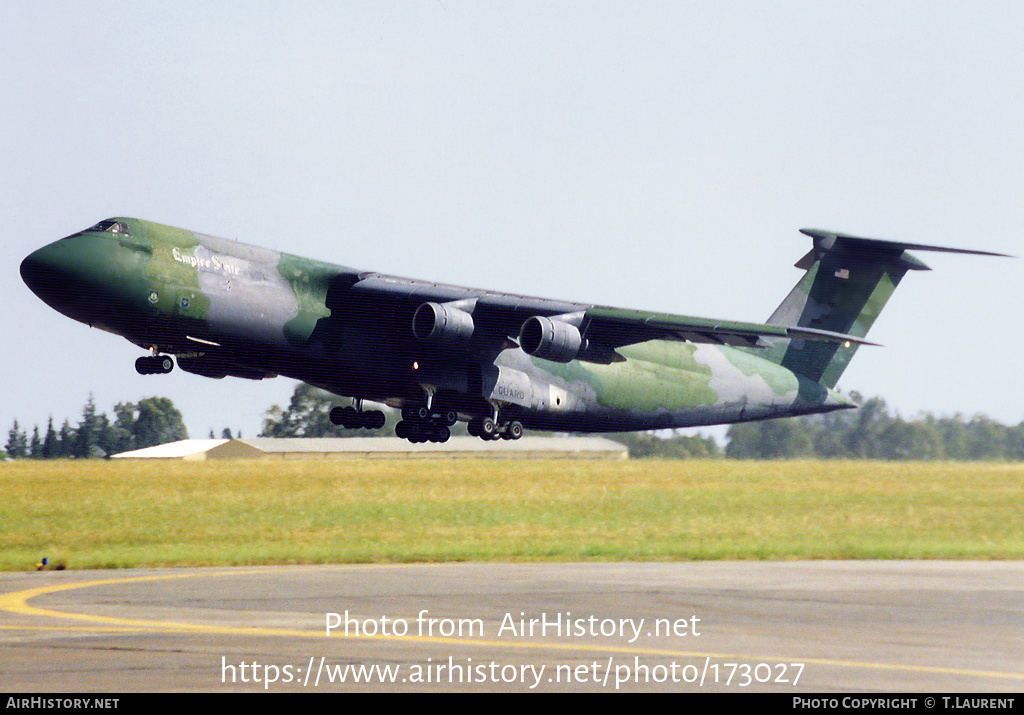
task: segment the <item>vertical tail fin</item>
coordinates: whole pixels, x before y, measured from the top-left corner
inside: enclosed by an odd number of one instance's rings
[[[901,280],[908,270],[930,270],[925,264],[909,253],[908,249],[999,256],[1003,254],[870,239],[815,229],[804,229],[800,232],[812,237],[814,244],[812,250],[794,265],[807,271],[768,320],[769,324],[815,328],[864,337]],[[819,341],[793,340],[771,350],[778,351],[772,357],[784,367],[830,388],[834,387],[859,346]]]

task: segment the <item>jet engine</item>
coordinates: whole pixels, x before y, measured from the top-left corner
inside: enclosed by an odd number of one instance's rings
[[[519,338],[520,345],[525,352],[536,357],[556,362],[567,363],[575,359],[583,344],[583,339],[578,328],[572,324],[542,316],[534,316],[527,319],[522,325]]]
[[[413,316],[412,329],[416,339],[440,342],[469,342],[474,329],[474,322],[471,314],[454,306],[430,302],[425,302],[418,307]]]

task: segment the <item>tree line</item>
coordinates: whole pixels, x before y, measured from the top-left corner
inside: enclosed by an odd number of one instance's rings
[[[120,402],[115,405],[112,418],[97,410],[91,393],[77,424],[73,426],[66,418],[58,430],[51,416],[44,432],[36,424],[30,434],[15,420],[9,432],[5,447],[6,455],[11,458],[54,459],[79,458],[104,458],[113,454],[189,438],[181,415],[168,397],[152,397],[141,399],[137,403]]]
[[[821,414],[734,424],[729,427],[724,450],[711,436],[672,434],[668,436],[655,432],[613,433],[609,437],[626,445],[631,457],[768,459],[798,458],[909,460],[1024,460],[1024,423],[1009,427],[983,415],[966,418],[961,415],[937,417],[927,412],[909,420],[891,412],[881,397],[866,399],[855,391],[849,396],[862,407]],[[349,401],[299,382],[286,409],[275,405],[266,412],[261,437],[319,437],[391,435],[398,416],[389,412],[386,428],[380,431],[350,430],[332,424],[328,416],[331,408]]]
[[[1024,424],[1005,425],[980,413],[969,418],[962,415],[942,416],[924,413],[910,420],[891,413],[883,399],[875,397],[866,400],[853,391],[849,396],[862,407],[856,409],[755,423],[736,424],[729,428],[725,456],[739,458],[782,458],[809,457],[846,459],[988,461],[1024,461]]]
[[[862,407],[822,414],[733,424],[728,428],[726,448],[722,449],[709,437],[673,435],[664,438],[651,433],[617,434],[613,438],[626,444],[632,456],[692,458],[721,457],[740,459],[777,459],[800,458],[841,459],[988,461],[1024,461],[1024,424],[1006,425],[981,414],[968,418],[962,415],[942,416],[924,413],[910,420],[891,412],[881,397],[866,399],[852,391],[849,396]]]
[[[849,396],[862,407],[823,414],[734,424],[728,428],[724,450],[711,436],[644,432],[608,434],[628,447],[631,457],[768,459],[793,458],[912,460],[979,460],[1024,461],[1024,423],[1006,426],[984,415],[937,417],[927,412],[909,420],[891,412],[881,397],[866,399],[854,391]],[[15,419],[4,448],[11,458],[103,458],[117,453],[189,438],[181,415],[168,397],[153,397],[115,404],[113,418],[97,411],[91,394],[75,427],[66,419],[58,430],[51,417],[44,432],[36,425],[29,435]],[[331,424],[328,415],[331,408],[349,401],[299,382],[286,409],[275,405],[266,411],[261,437],[320,437],[392,435],[399,416],[389,409],[386,427],[380,431],[352,430]],[[222,436],[231,437],[229,429]]]

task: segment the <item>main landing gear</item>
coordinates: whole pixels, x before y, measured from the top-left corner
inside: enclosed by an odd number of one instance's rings
[[[350,407],[333,407],[328,415],[332,423],[348,429],[364,428],[369,429],[379,429],[384,426],[386,419],[384,412],[377,410],[362,411],[364,410]]]
[[[403,420],[396,425],[395,434],[414,443],[431,442],[442,443],[448,441],[451,435],[450,427],[456,423],[458,417],[454,411],[440,412],[432,412],[424,407],[403,409]],[[495,440],[500,439],[515,440],[523,437],[523,426],[518,420],[498,421],[493,416],[472,419],[468,425],[469,434],[487,440]]]
[[[165,374],[171,372],[174,367],[174,361],[170,355],[153,355],[138,358],[135,362],[135,367],[138,373],[143,375],[154,374]]]
[[[517,440],[523,436],[523,425],[517,420],[500,422],[492,417],[484,417],[471,420],[468,425],[468,430],[471,435],[480,437],[485,440],[494,440],[498,439]]]
[[[442,443],[448,441],[451,435],[450,427],[456,423],[458,418],[455,411],[433,412],[425,406],[415,408],[406,408],[402,410],[403,420],[396,425],[395,432],[398,437],[406,439],[413,443],[432,442]]]

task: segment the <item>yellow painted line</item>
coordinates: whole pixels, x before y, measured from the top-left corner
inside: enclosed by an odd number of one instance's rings
[[[31,631],[54,632],[76,632],[99,633],[137,633],[140,629],[129,627],[112,627],[90,626],[55,626],[33,625],[0,625],[0,631]]]
[[[348,636],[341,634],[327,635],[324,630],[311,631],[271,628],[217,626],[137,619],[119,618],[52,610],[28,605],[29,600],[48,594],[93,587],[185,578],[201,578],[265,573],[265,570],[251,570],[158,575],[98,580],[38,587],[0,595],[0,610],[19,615],[76,620],[91,623],[93,627],[68,628],[63,626],[29,627],[23,629],[106,631],[150,631],[226,635],[325,638],[379,642],[412,643],[450,646],[454,645],[503,649],[544,650],[568,652],[600,652],[613,654],[743,661],[768,661],[794,664],[799,663],[835,667],[939,674],[1024,681],[1024,673],[1011,673],[901,664],[892,664],[813,658],[802,658],[656,649],[586,643],[570,644],[544,642],[450,638],[446,637],[366,635]],[[380,564],[380,568],[396,568],[395,564]],[[361,565],[349,568],[372,568],[377,565]],[[20,629],[16,624],[3,628]]]

